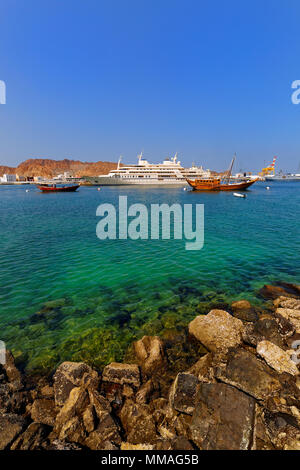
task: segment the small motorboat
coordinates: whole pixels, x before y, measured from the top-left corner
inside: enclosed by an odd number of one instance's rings
[[[75,192],[79,187],[79,185],[63,186],[58,186],[55,184],[51,184],[53,185],[46,185],[40,186],[42,185],[36,186],[43,192]]]
[[[246,198],[246,194],[237,193],[233,193],[233,194],[235,197]]]

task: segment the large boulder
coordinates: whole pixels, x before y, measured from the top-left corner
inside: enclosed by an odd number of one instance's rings
[[[142,370],[146,374],[150,374],[156,371],[163,366],[164,362],[164,355],[163,342],[159,337],[155,336],[145,336],[139,340],[134,343],[134,347],[135,353]]]
[[[108,382],[120,384],[122,385],[125,384],[131,385],[137,388],[140,386],[140,371],[138,366],[134,364],[130,364],[116,363],[115,362],[108,365],[104,368],[102,378],[103,382]]]
[[[209,351],[226,350],[231,347],[235,347],[241,344],[242,340],[242,336],[243,324],[241,320],[233,317],[225,311],[221,310],[212,310],[205,316],[201,315],[196,317],[193,321],[189,323],[189,332],[205,346]]]
[[[238,350],[230,350],[223,364],[216,368],[215,374],[217,379],[238,388],[248,394],[259,400],[263,400],[273,396],[277,396],[282,387],[278,374],[266,364],[255,356],[246,350],[238,349]]]
[[[179,373],[176,378],[170,391],[170,395],[169,399],[170,401],[170,405],[178,411],[188,414],[192,415],[194,410],[196,393],[197,393],[198,379],[194,375],[187,373]]]
[[[281,296],[279,297],[273,301],[274,306],[277,308],[279,307],[291,309],[300,310],[300,301],[299,299],[284,297],[286,296]]]
[[[6,449],[18,436],[23,431],[26,426],[26,420],[21,416],[14,414],[0,414],[0,450]]]
[[[298,375],[299,371],[296,364],[291,359],[288,353],[269,341],[265,340],[258,343],[257,348],[257,352],[267,363],[271,367],[275,370],[280,373],[284,373],[284,372],[288,373],[292,375]]]
[[[77,363],[75,362],[64,362],[59,366],[54,375],[54,387],[55,401],[56,405],[62,406],[68,398],[71,391],[74,387],[78,387],[82,385],[88,385],[97,388],[99,382],[99,378],[97,372],[93,370],[90,366],[82,362]]]
[[[205,450],[247,450],[251,447],[254,424],[255,400],[244,393],[228,385],[219,383],[213,384],[204,383],[200,384],[190,429],[192,439],[199,448]]]

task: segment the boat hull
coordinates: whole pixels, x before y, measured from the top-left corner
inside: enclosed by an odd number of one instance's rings
[[[187,179],[188,184],[192,187],[193,190],[198,191],[228,191],[245,190],[247,189],[257,181],[256,179],[251,181],[237,183],[227,184],[223,184],[219,181],[221,180],[216,180],[209,182],[204,182],[200,180],[196,180],[194,181]]]
[[[79,187],[79,185],[74,185],[76,186],[55,187],[51,186],[38,186],[38,190],[39,189],[43,192],[51,193],[56,192],[75,192]]]

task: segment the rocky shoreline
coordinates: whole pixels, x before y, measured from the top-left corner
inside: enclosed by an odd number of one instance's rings
[[[83,362],[62,362],[51,377],[31,377],[20,372],[16,366],[12,354],[7,351],[6,364],[0,367],[0,450],[211,450],[233,449],[250,450],[300,450],[300,382],[297,349],[300,344],[300,286],[287,284],[280,286],[264,286],[261,293],[268,302],[268,308],[264,311],[243,300],[234,302],[229,310],[212,310],[205,315],[198,315],[189,324],[186,334],[168,339],[155,336],[145,336],[133,344],[125,359],[127,363],[110,363],[100,371]],[[180,357],[176,357],[176,350],[180,351]]]

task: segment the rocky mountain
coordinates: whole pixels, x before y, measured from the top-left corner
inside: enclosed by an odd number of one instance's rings
[[[5,173],[16,174],[23,176],[33,176],[52,177],[65,172],[69,172],[73,176],[97,176],[101,174],[106,174],[111,170],[117,168],[117,163],[100,161],[96,162],[84,162],[66,159],[62,160],[42,159],[28,159],[21,163],[16,167],[0,166],[0,176]]]

